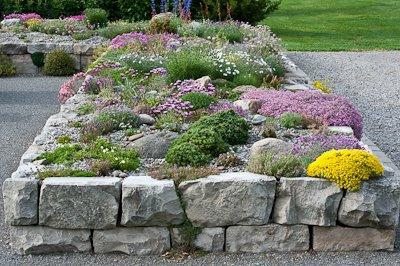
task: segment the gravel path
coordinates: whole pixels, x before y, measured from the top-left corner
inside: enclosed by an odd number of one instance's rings
[[[400,52],[391,52],[383,53],[374,52],[370,53],[291,53],[290,57],[311,77],[317,79],[328,79],[336,93],[348,96],[360,109],[364,113],[367,135],[395,160],[399,166],[400,160],[399,134],[400,124],[400,105],[398,88],[400,88]],[[0,175],[1,181],[8,177],[16,169],[20,157],[30,144],[50,115],[57,112],[59,106],[56,100],[57,88],[64,79],[54,78],[12,78],[8,79],[0,79],[0,148],[2,152],[0,158]],[[313,252],[264,254],[260,255],[246,254],[224,255],[218,254],[189,259],[179,263],[187,265],[291,265],[344,265],[400,265],[400,252],[397,248],[396,252],[317,253]],[[155,265],[178,264],[178,262],[165,260],[160,257],[139,257],[120,255],[94,255],[76,254],[44,256],[17,256],[12,254],[7,244],[8,240],[8,230],[4,223],[3,211],[0,211],[0,265],[134,265],[138,264],[147,265]],[[0,206],[4,205],[0,196]],[[400,232],[396,241],[400,240]]]

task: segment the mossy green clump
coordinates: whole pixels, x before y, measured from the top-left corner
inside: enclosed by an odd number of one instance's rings
[[[0,53],[0,77],[14,76],[16,74],[16,70],[11,60],[7,55]]]
[[[81,115],[86,115],[92,113],[96,110],[96,106],[92,103],[86,103],[78,107],[77,112],[78,115],[83,116]]]
[[[216,102],[216,99],[213,97],[209,95],[202,93],[195,92],[191,92],[181,97],[182,100],[185,101],[190,102],[193,107],[194,110],[205,108],[209,107],[211,104]]]
[[[286,112],[281,115],[279,121],[282,126],[286,128],[302,128],[303,124],[303,117],[299,114],[298,113]]]
[[[304,162],[301,157],[295,155],[289,154],[282,154],[278,155],[270,153],[266,153],[251,159],[248,166],[248,171],[259,174],[277,177],[302,177],[305,173],[305,167]]]
[[[64,136],[60,136],[56,138],[57,143],[60,144],[66,144],[71,143],[72,139],[71,137],[67,135],[62,135]]]
[[[44,66],[43,70],[44,74],[52,76],[68,76],[73,74],[76,72],[74,59],[66,52],[61,50],[53,50],[46,55],[44,62]]]
[[[46,170],[38,172],[38,178],[42,180],[46,178],[53,177],[95,177],[96,175],[97,174],[91,171],[76,169],[68,168],[64,168],[66,169],[54,170]]]

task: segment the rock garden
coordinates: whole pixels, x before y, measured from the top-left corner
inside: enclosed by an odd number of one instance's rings
[[[86,22],[90,15],[51,20],[14,14],[2,22],[0,45],[13,63],[17,56],[29,59],[45,73],[57,75],[74,74],[59,90],[60,112],[50,117],[43,129],[23,156],[18,169],[3,185],[4,207],[7,223],[12,226],[12,246],[19,254],[34,254],[68,252],[121,253],[137,255],[165,254],[172,250],[200,250],[208,252],[224,252],[324,251],[392,250],[399,213],[400,182],[396,171],[390,168],[374,153],[377,148],[363,141],[363,124],[361,114],[346,98],[332,94],[330,89],[320,81],[312,81],[284,55],[279,39],[265,26],[255,26],[235,21],[218,22],[189,20],[182,10],[180,17],[172,13],[162,13],[145,22],[114,22],[102,28],[102,19]],[[79,57],[79,65],[67,63],[74,55]],[[40,66],[34,63],[37,57],[43,57]]]

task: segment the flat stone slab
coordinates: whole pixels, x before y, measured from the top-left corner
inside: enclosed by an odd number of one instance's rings
[[[338,215],[338,218],[341,223],[353,227],[363,227],[386,228],[395,228],[398,224],[399,220],[400,202],[400,181],[399,176],[394,176],[390,177],[385,177],[368,181],[364,181],[359,191],[353,192],[347,192],[341,203]]]
[[[268,223],[273,204],[275,194],[276,178],[245,172],[240,173],[226,173],[216,176],[190,181],[182,182],[179,187],[182,194],[182,199],[185,204],[187,216],[195,227],[214,227],[236,225],[260,225]]]
[[[277,251],[305,251],[309,249],[309,231],[308,226],[304,225],[291,225],[293,226],[274,224],[267,224],[269,225],[257,226],[231,226],[226,229],[226,251],[233,253],[238,252],[259,253]]]
[[[38,223],[38,208],[39,186],[38,181],[34,179],[22,178],[9,178],[4,181],[3,186],[4,214],[6,223],[12,225],[33,225]]]
[[[119,178],[109,178],[105,177],[99,178],[92,178],[88,177],[82,178],[69,177],[63,178],[55,177],[57,178],[48,178],[44,180],[41,188],[39,204],[39,224],[56,228],[77,229],[106,229],[116,227],[119,205],[121,182]]]
[[[273,213],[273,222],[281,224],[301,224],[325,226],[335,226],[336,224],[338,208],[343,195],[343,193],[337,185],[327,180],[318,178],[304,177],[300,177],[296,178],[281,178],[277,185],[277,193]]]
[[[184,219],[184,213],[175,189],[174,181],[170,180],[157,180],[147,176],[132,176],[125,179],[122,183],[122,212],[121,225],[126,226],[161,226],[178,225],[182,223]]]
[[[146,227],[124,228],[119,227],[111,230],[94,230],[93,237],[94,253],[122,253],[130,255],[159,255],[169,250],[171,246],[170,241],[170,234],[168,229],[164,227]]]
[[[196,237],[193,243],[193,246],[204,251],[209,252],[222,252],[224,248],[225,240],[225,229],[221,227],[214,227],[212,228],[202,228],[200,233]],[[184,240],[182,236],[181,229],[179,228],[173,228],[171,231],[172,246],[175,248],[179,248],[184,244]]]
[[[20,254],[26,255],[27,254],[39,254],[60,253],[91,252],[90,230],[81,230],[57,229],[40,226],[11,226],[11,245],[14,251]]]
[[[394,249],[395,231],[391,229],[360,228],[354,228],[337,226],[335,227],[313,227],[313,249],[317,251],[367,251],[386,250],[391,251]]]

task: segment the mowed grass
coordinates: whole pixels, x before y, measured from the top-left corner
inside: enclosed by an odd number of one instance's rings
[[[272,31],[278,35],[283,41],[288,50],[297,51],[346,51],[369,50],[396,50],[400,49],[400,0],[283,0],[278,11],[272,14],[269,18],[265,19],[262,23],[271,27]]]

